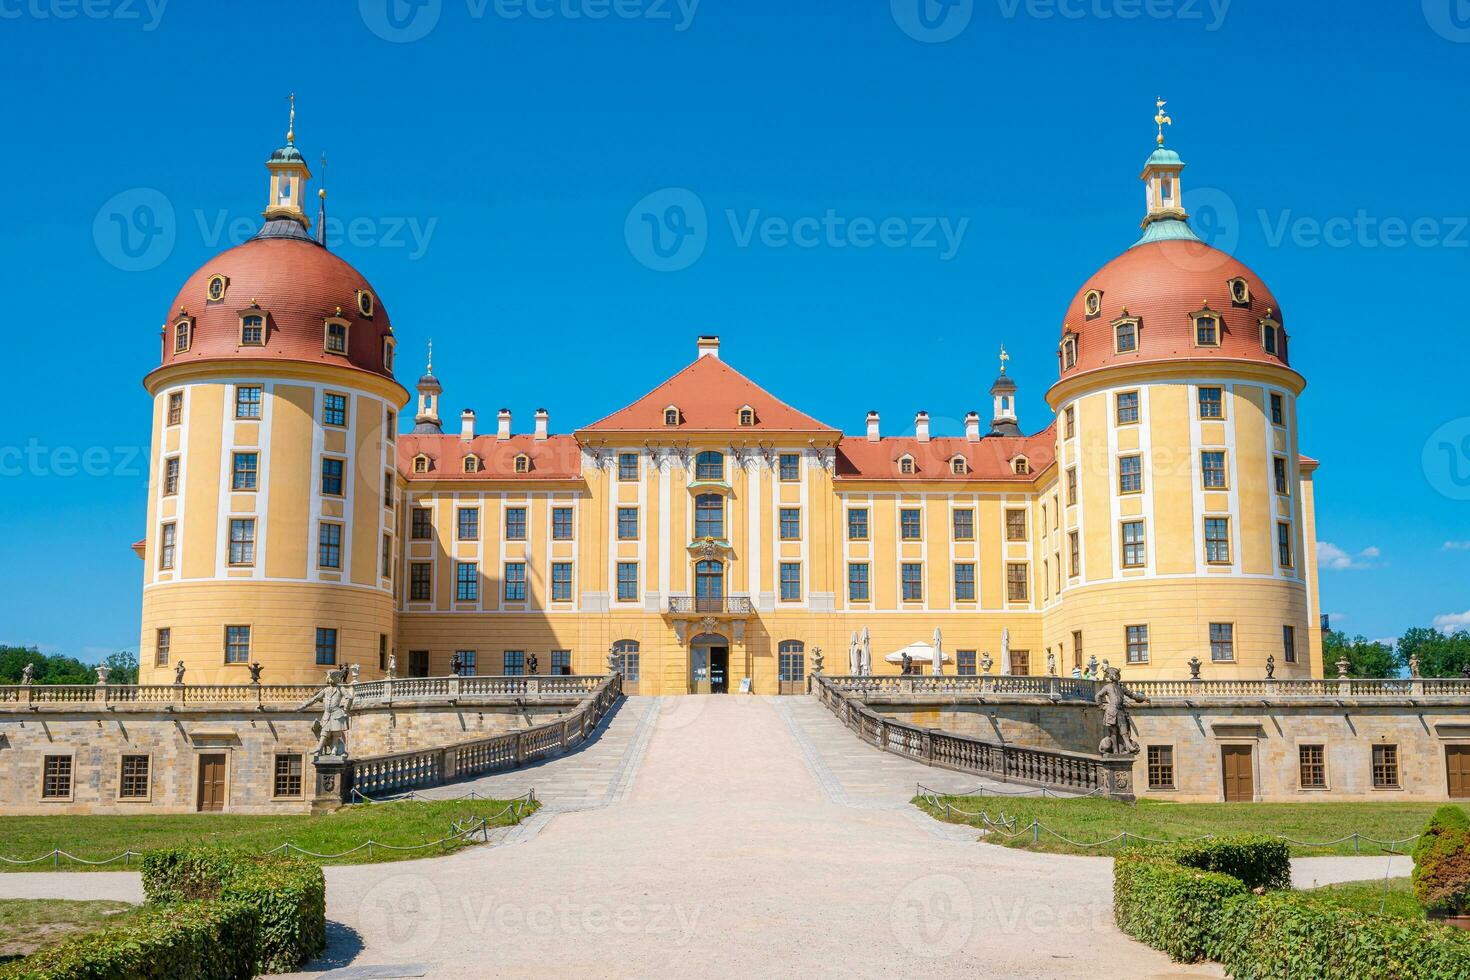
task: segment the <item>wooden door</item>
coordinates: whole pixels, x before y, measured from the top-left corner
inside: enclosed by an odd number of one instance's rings
[[[226,756],[222,754],[208,754],[199,756],[198,810],[202,812],[223,811],[225,803],[226,779]]]
[[[1252,748],[1248,745],[1225,745],[1221,747],[1224,796],[1225,802],[1251,802],[1254,798],[1252,759]]]
[[[1446,762],[1449,797],[1453,799],[1470,799],[1470,745],[1457,744],[1446,746]]]

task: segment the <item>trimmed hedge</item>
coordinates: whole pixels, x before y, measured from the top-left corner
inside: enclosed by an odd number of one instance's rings
[[[1249,897],[1248,889],[1237,877],[1183,865],[1167,858],[1144,853],[1128,853],[1114,860],[1114,920],[1122,931],[1182,962],[1192,962],[1209,956],[1220,907],[1229,899],[1239,896]]]
[[[251,947],[254,951],[254,967],[258,973],[292,972],[325,950],[325,878],[320,866],[273,857],[259,857],[224,849],[170,849],[151,852],[144,857],[142,876],[145,893],[149,904],[216,899],[248,905],[256,914],[257,924]]]
[[[240,902],[192,902],[148,907],[121,924],[67,939],[0,967],[0,978],[7,980],[245,980],[255,975],[251,951],[258,925],[256,909]]]
[[[1432,915],[1457,915],[1470,914],[1470,819],[1458,806],[1448,805],[1437,810],[1426,827],[1414,849],[1413,893],[1418,902]]]
[[[1229,875],[1243,882],[1247,889],[1263,888],[1269,890],[1288,889],[1291,884],[1290,846],[1282,839],[1258,835],[1239,836],[1165,845],[1151,852],[1191,868]]]
[[[1300,895],[1280,893],[1259,897],[1248,895],[1225,900],[1209,955],[1223,964],[1228,974],[1238,980],[1263,980],[1267,978],[1331,977],[1335,980],[1462,980],[1470,975],[1470,937],[1457,929],[1425,922],[1412,922],[1317,905]]]

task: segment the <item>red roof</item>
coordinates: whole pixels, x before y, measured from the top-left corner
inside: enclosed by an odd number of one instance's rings
[[[986,436],[975,442],[959,437],[941,437],[922,442],[912,437],[884,438],[877,442],[868,441],[865,437],[843,437],[837,448],[836,478],[850,480],[935,480],[958,483],[1030,479],[1050,465],[1055,457],[1054,425],[1040,432],[1026,437]],[[914,458],[915,474],[900,474],[899,459],[906,454]],[[1029,475],[1015,474],[1012,461],[1019,455],[1025,456],[1029,465]],[[952,461],[957,454],[966,459],[966,473],[953,473]]]
[[[493,435],[480,435],[467,442],[452,434],[434,435],[408,434],[398,436],[397,461],[399,469],[410,480],[459,480],[472,481],[519,480],[526,481],[579,479],[581,475],[581,449],[573,436],[553,435],[539,441],[529,434],[514,435],[506,440],[499,440]],[[464,457],[472,453],[480,458],[480,470],[466,474],[463,464]],[[421,453],[430,459],[429,473],[415,473],[413,460]],[[516,472],[515,459],[522,454],[530,456],[529,472]]]
[[[702,356],[636,402],[580,430],[591,432],[622,431],[700,431],[819,432],[836,434],[836,430],[787,405],[714,356]],[[739,410],[748,406],[755,410],[754,426],[742,427],[739,423]],[[664,411],[671,405],[680,411],[680,425],[665,426]]]

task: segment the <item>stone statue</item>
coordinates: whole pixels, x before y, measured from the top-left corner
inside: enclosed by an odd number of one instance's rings
[[[539,663],[537,655],[533,653],[528,655],[527,660],[527,673],[534,676],[539,674]]]
[[[262,670],[262,665],[258,662],[253,662],[248,665],[250,677],[250,685],[260,685],[260,678]]]
[[[1100,672],[1099,676],[1106,677],[1107,673],[1110,668],[1110,661],[1105,657],[1101,662]]]
[[[1461,678],[1470,679],[1470,662],[1463,664],[1461,670]]]
[[[821,647],[814,647],[813,652],[813,657],[812,674],[821,674],[824,669],[824,659]]]
[[[1411,678],[1417,678],[1421,677],[1420,666],[1420,661],[1416,653],[1410,656],[1408,663]]]
[[[396,652],[390,652],[388,656],[387,665],[387,679],[393,679],[396,675]]]
[[[849,672],[851,676],[858,676],[861,672],[861,655],[857,630],[853,630],[851,634],[849,648]]]
[[[1274,654],[1269,654],[1265,662],[1266,676],[1266,680],[1274,679],[1275,663],[1275,659]]]
[[[347,671],[339,669],[326,672],[326,684],[321,690],[299,706],[298,710],[304,710],[317,702],[322,704],[322,717],[313,727],[320,737],[314,753],[314,758],[329,756],[343,758],[347,756],[347,733],[349,726],[349,713],[353,700],[352,689],[343,685]]]
[[[906,650],[902,656],[902,674],[906,676],[912,674],[912,664],[913,662],[911,657]]]
[[[463,664],[461,654],[456,652],[451,660],[451,673],[458,677],[462,672]]]
[[[1191,679],[1196,680],[1200,679],[1200,671],[1203,664],[1197,656],[1192,656],[1188,663],[1190,670],[1190,675]]]
[[[1098,675],[1098,662],[1095,654],[1089,656],[1086,671],[1086,675],[1090,678],[1096,679]]]
[[[20,683],[27,686],[31,685],[33,681],[35,667],[34,663],[28,663],[22,668]]]
[[[984,674],[989,675],[994,665],[994,661],[988,651],[984,651],[980,663]]]
[[[105,665],[99,665],[95,667],[97,678],[96,685],[106,685],[112,668]]]
[[[1335,664],[1338,678],[1347,678],[1349,669],[1351,665],[1350,661],[1343,655]]]
[[[353,663],[348,666],[348,683],[355,685],[359,682],[360,670],[360,665]]]
[[[1051,676],[1056,676],[1056,654],[1048,649],[1046,656],[1047,674]]]
[[[174,671],[175,673],[173,684],[177,685],[184,685],[185,665],[184,661],[178,661],[175,665]]]
[[[1103,685],[1095,696],[1095,702],[1104,708],[1104,736],[1099,745],[1099,753],[1103,755],[1136,754],[1140,746],[1131,738],[1129,717],[1126,702],[1130,700],[1140,703],[1147,703],[1148,699],[1129,690],[1123,685],[1119,669],[1108,666],[1103,677]]]

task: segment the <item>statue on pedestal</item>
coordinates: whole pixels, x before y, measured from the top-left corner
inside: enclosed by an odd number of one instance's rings
[[[1108,666],[1103,677],[1103,685],[1095,696],[1095,702],[1104,708],[1104,736],[1099,745],[1099,755],[1136,754],[1140,746],[1131,738],[1127,700],[1147,704],[1148,698],[1130,691],[1122,684],[1119,669]]]
[[[105,665],[97,665],[95,669],[97,677],[96,684],[106,686],[112,668]]]
[[[901,667],[901,671],[904,676],[909,676],[912,672],[912,658],[906,650],[902,656]]]
[[[262,670],[262,665],[258,662],[253,662],[248,665],[250,677],[250,684],[257,686],[260,684],[260,678]]]
[[[1270,654],[1267,658],[1265,666],[1266,672],[1266,680],[1274,679],[1275,665],[1276,667],[1274,654]]]
[[[22,668],[20,683],[26,686],[32,685],[33,681],[35,667],[34,663],[28,663]]]
[[[1056,676],[1056,656],[1054,652],[1048,650],[1046,655],[1047,673],[1050,676]]]
[[[536,654],[532,653],[527,656],[527,673],[534,676],[539,674],[539,662]]]
[[[326,672],[326,684],[321,690],[299,706],[298,710],[304,710],[317,702],[322,704],[322,716],[313,728],[320,738],[314,753],[314,760],[326,756],[345,758],[347,754],[347,733],[349,726],[349,712],[354,698],[351,689],[344,686],[346,671],[338,669]]]
[[[390,652],[387,661],[387,670],[386,675],[389,680],[396,678],[396,652]]]
[[[824,659],[821,647],[814,647],[813,652],[813,657],[812,674],[821,674],[824,669]]]
[[[983,654],[980,662],[983,673],[989,675],[994,665],[994,661],[987,650]]]
[[[1192,656],[1188,663],[1190,670],[1190,676],[1192,680],[1199,680],[1202,663],[1197,656]]]
[[[173,684],[180,686],[184,685],[185,665],[183,661],[178,661],[174,667],[175,674]]]
[[[1096,679],[1098,676],[1098,662],[1095,654],[1089,656],[1085,674],[1090,678]]]
[[[1411,678],[1417,678],[1421,677],[1421,664],[1416,652],[1410,655],[1408,663]]]

